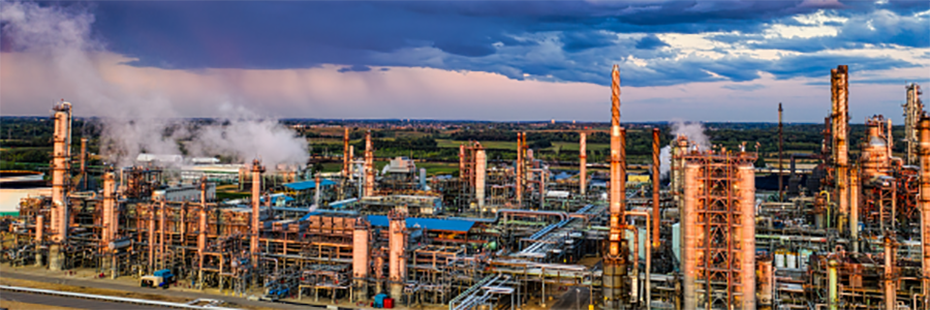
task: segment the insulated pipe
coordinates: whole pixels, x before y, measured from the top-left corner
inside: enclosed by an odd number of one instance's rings
[[[660,243],[660,224],[661,220],[659,195],[660,189],[660,130],[657,128],[653,128],[652,135],[653,139],[652,148],[652,181],[653,185],[652,192],[652,209],[653,207],[652,219],[653,219],[651,236],[652,236],[652,247],[658,247]]]
[[[586,132],[580,132],[579,153],[579,159],[580,163],[579,168],[580,172],[579,177],[579,192],[581,196],[586,196],[587,180],[587,175],[586,166],[587,162],[586,139]]]
[[[255,159],[253,162],[252,171],[252,195],[251,234],[250,247],[252,267],[257,270],[258,266],[259,244],[259,234],[260,198],[261,184],[262,180],[261,176],[265,169],[259,160]]]
[[[920,167],[919,184],[919,192],[918,207],[921,212],[921,237],[922,263],[923,279],[922,277],[923,294],[926,299],[930,294],[930,118],[925,114],[920,117],[918,125],[919,144],[918,157]]]

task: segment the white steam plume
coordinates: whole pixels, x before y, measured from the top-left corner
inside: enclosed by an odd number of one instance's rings
[[[678,136],[685,136],[689,142],[689,146],[697,145],[701,151],[709,149],[710,144],[710,140],[704,133],[705,128],[700,122],[687,122],[679,120],[674,120],[671,125],[671,131],[673,138],[670,142],[670,145],[666,146],[661,149],[660,156],[661,165],[660,168],[661,175],[664,176],[669,172],[671,163],[671,149],[672,145],[676,140]]]
[[[102,121],[101,152],[110,162],[121,166],[130,165],[139,153],[182,154],[177,140],[186,140],[184,148],[190,156],[206,156],[223,155],[243,161],[258,157],[262,159],[264,165],[272,169],[278,164],[304,164],[308,156],[306,142],[273,119],[260,119],[242,108],[230,108],[229,99],[216,101],[219,121],[211,125],[193,126],[176,111],[171,99],[159,93],[142,93],[130,91],[106,80],[97,65],[96,59],[109,53],[102,42],[91,36],[94,17],[82,3],[71,7],[45,6],[30,2],[3,2],[0,6],[0,20],[5,52],[27,53],[41,57],[54,66],[54,75],[69,84],[67,89],[50,89],[51,95],[67,98],[74,104],[75,113],[100,117]],[[123,75],[121,79],[144,78]]]

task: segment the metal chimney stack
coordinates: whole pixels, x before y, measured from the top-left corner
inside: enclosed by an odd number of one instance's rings
[[[579,166],[580,171],[579,178],[579,192],[581,196],[586,196],[587,180],[587,175],[586,166],[587,162],[586,139],[586,132],[580,132],[579,153],[579,159],[580,163]]]
[[[251,172],[252,176],[252,197],[251,201],[252,205],[251,231],[250,248],[252,264],[253,268],[258,269],[259,240],[259,233],[260,197],[262,178],[262,174],[265,170],[258,159],[254,159]]]

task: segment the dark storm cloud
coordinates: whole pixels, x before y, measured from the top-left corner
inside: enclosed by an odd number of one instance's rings
[[[649,34],[638,41],[635,47],[638,49],[653,49],[670,46],[666,43],[665,43],[654,34]]]
[[[779,78],[822,76],[822,69],[836,66],[828,56],[788,57],[773,61],[740,56],[712,59],[689,55],[683,58],[673,42],[662,41],[657,34],[670,33],[735,32],[741,35],[721,35],[712,39],[733,44],[757,39],[752,47],[785,49],[807,53],[843,47],[890,44],[913,47],[928,46],[927,17],[911,16],[929,7],[928,1],[893,1],[880,7],[873,3],[851,2],[837,4],[810,5],[820,1],[644,1],[628,2],[527,1],[369,2],[105,2],[95,5],[95,30],[112,51],[139,59],[130,65],[185,69],[220,68],[253,68],[270,69],[315,67],[324,64],[344,65],[340,72],[371,70],[369,66],[401,66],[494,72],[515,79],[605,83],[603,70],[612,64],[633,57],[646,62],[646,67],[624,66],[634,86],[672,85],[697,81],[749,81],[759,77],[759,72],[771,72]],[[798,24],[790,17],[823,8],[834,8],[857,23],[846,23],[837,37],[802,39],[764,39],[760,33],[769,23]],[[859,57],[860,65],[871,70],[914,66],[894,59]]]

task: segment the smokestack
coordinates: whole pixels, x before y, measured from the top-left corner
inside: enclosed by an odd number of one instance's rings
[[[80,186],[81,190],[87,190],[87,186],[86,163],[86,150],[87,138],[81,138],[80,168],[81,182]]]
[[[919,191],[918,208],[921,212],[921,227],[922,269],[924,275],[930,275],[930,118],[925,113],[920,117],[918,125],[919,145],[919,162],[920,166],[919,183]],[[930,278],[925,277],[922,279],[923,289],[923,294],[926,298],[930,298]]]
[[[347,179],[350,174],[350,161],[349,146],[350,136],[348,126],[344,130],[344,143],[343,166],[343,177]]]
[[[251,172],[252,174],[252,208],[250,249],[253,269],[257,270],[258,266],[259,244],[259,234],[260,198],[262,174],[265,170],[258,159],[254,159]]]
[[[587,164],[586,147],[586,132],[580,132],[579,153],[579,159],[580,163],[579,167],[580,171],[579,178],[579,191],[581,196],[586,196],[587,179],[586,162]]]
[[[198,233],[197,245],[198,263],[198,287],[202,290],[203,280],[203,267],[206,242],[207,218],[206,185],[206,178],[205,176],[200,179],[200,192],[201,190],[200,203]]]
[[[69,214],[69,204],[67,196],[68,183],[70,179],[69,173],[70,167],[71,125],[72,113],[71,104],[67,102],[64,102],[54,107],[54,149],[52,167],[52,223],[53,241],[60,243],[66,242],[68,238]]]
[[[887,155],[888,153],[887,158],[890,160],[893,156],[893,148],[894,142],[892,130],[893,126],[892,121],[889,117],[889,119],[887,119],[887,133],[886,137]]]
[[[464,144],[460,144],[459,149],[459,179],[463,181],[463,184],[466,179],[467,179],[465,174],[467,173],[465,169],[465,146]]]
[[[660,130],[657,128],[653,128],[652,135],[653,139],[652,148],[652,181],[653,185],[652,194],[652,198],[653,202],[652,206],[653,210],[653,230],[651,234],[652,238],[653,248],[657,248],[660,243],[660,222],[661,218],[660,209],[660,147]]]
[[[370,129],[366,134],[365,140],[366,138],[365,163],[365,172],[364,193],[363,197],[373,196],[374,186],[374,176],[373,157],[373,153],[371,139],[371,134]]]
[[[321,180],[317,175],[315,178],[315,190],[314,203],[317,208],[321,207],[321,192],[322,188],[321,184]]]
[[[836,179],[837,195],[839,202],[839,212],[843,217],[848,217],[849,208],[848,175],[848,148],[847,144],[848,122],[848,67],[845,65],[841,65],[832,71],[833,79],[832,87],[835,95],[834,106],[836,108],[835,112],[834,131],[836,174]]]
[[[485,201],[485,185],[487,160],[485,151],[481,145],[477,143],[476,148],[475,162],[476,184],[476,189],[475,191],[479,211],[484,213]]]
[[[519,132],[517,134],[517,155],[515,171],[515,185],[516,205],[517,209],[522,207],[523,193],[523,180],[524,174],[523,151],[524,147],[522,138],[523,134]]]
[[[610,165],[609,206],[610,217],[609,222],[610,228],[608,240],[608,249],[604,259],[604,288],[605,308],[612,309],[617,308],[626,299],[624,290],[629,288],[623,284],[628,280],[623,277],[626,271],[625,262],[627,258],[621,256],[621,241],[623,233],[622,221],[624,209],[625,167],[625,131],[619,126],[620,112],[620,86],[619,67],[614,65],[612,71],[612,113],[610,135],[611,148]]]
[[[779,102],[778,109],[778,138],[779,142],[778,147],[778,184],[779,202],[783,202],[784,200],[783,168],[783,146],[784,142],[783,135],[783,120],[782,116],[783,112],[782,104]]]

